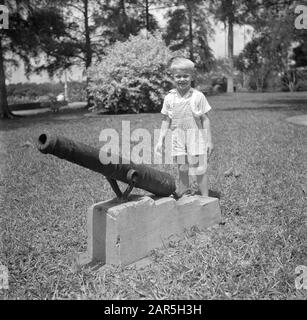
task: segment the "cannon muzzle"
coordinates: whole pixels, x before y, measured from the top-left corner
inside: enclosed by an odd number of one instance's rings
[[[37,146],[38,150],[45,154],[51,154],[55,156],[99,173],[106,177],[117,196],[126,198],[131,191],[133,187],[139,188],[147,191],[159,196],[169,196],[175,193],[176,188],[175,183],[175,179],[169,174],[152,168],[146,165],[140,164],[135,164],[120,157],[118,163],[102,164],[108,161],[100,161],[100,159],[108,159],[106,154],[98,149],[80,142],[77,142],[61,136],[43,133],[38,137]],[[129,185],[123,194],[117,184],[117,180],[128,184]]]

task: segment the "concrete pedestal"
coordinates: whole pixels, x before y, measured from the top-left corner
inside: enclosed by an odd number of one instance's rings
[[[79,263],[84,264],[93,263],[97,262],[106,264],[127,265],[139,260],[143,258],[149,254],[151,250],[167,245],[173,236],[182,237],[185,231],[195,226],[200,230],[207,228],[221,221],[221,213],[218,199],[216,198],[197,196],[185,196],[177,201],[171,197],[159,198],[155,199],[147,196],[139,196],[131,195],[128,202],[123,202],[117,199],[101,202],[95,204],[89,208],[87,220],[88,236],[88,250],[86,254],[82,254]]]

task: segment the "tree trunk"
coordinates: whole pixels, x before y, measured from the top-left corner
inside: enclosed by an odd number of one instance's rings
[[[67,71],[65,68],[64,75],[64,82],[65,80],[64,85],[64,100],[67,101],[69,100],[68,96],[68,92],[67,77]]]
[[[92,60],[92,54],[91,43],[89,26],[88,7],[88,0],[84,0],[84,20],[85,34],[85,38],[86,56],[86,69],[88,69],[91,64]]]
[[[230,73],[227,77],[227,92],[229,93],[233,93],[234,91],[233,71],[234,64],[233,59],[233,36],[234,38],[233,29],[233,23],[229,18],[228,21],[228,57],[230,69]]]
[[[125,0],[120,0],[119,7],[120,5],[120,9],[119,14],[121,17],[120,21],[121,25],[119,27],[123,32],[124,39],[126,39],[129,37],[130,33],[130,27],[127,14],[126,11],[126,4]]]
[[[148,35],[149,29],[149,5],[148,0],[146,0],[145,4],[145,8],[146,22],[146,29]]]
[[[189,35],[190,53],[190,60],[194,62],[194,56],[193,39],[193,35],[192,16],[192,9],[189,3],[187,3],[188,12],[189,28]]]
[[[86,86],[87,100],[87,106],[88,108],[92,106],[92,101],[89,90],[89,85],[90,79],[88,75],[88,69],[91,65],[92,61],[92,52],[90,34],[89,24],[88,5],[89,0],[83,0],[84,10],[84,18],[85,38],[85,60],[86,78],[87,88]]]
[[[2,40],[0,36],[0,118],[5,119],[3,118],[9,119],[7,118],[12,118],[13,116],[9,109],[7,99],[7,94],[5,80],[4,64],[4,60],[2,46]]]

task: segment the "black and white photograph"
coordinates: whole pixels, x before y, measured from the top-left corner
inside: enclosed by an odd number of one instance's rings
[[[209,304],[217,300],[225,303],[288,300],[305,301],[307,297],[307,0],[0,0],[0,301],[41,300],[97,301],[101,316],[193,316],[205,319],[215,319],[220,311],[231,318],[241,314],[237,308],[227,310],[222,304]],[[259,305],[250,305],[249,313],[260,312]]]

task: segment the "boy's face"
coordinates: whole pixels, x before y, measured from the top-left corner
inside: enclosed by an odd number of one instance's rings
[[[191,87],[191,83],[193,79],[192,73],[190,70],[180,69],[175,69],[173,73],[173,78],[176,86],[178,90],[182,91],[186,91],[190,89]]]

